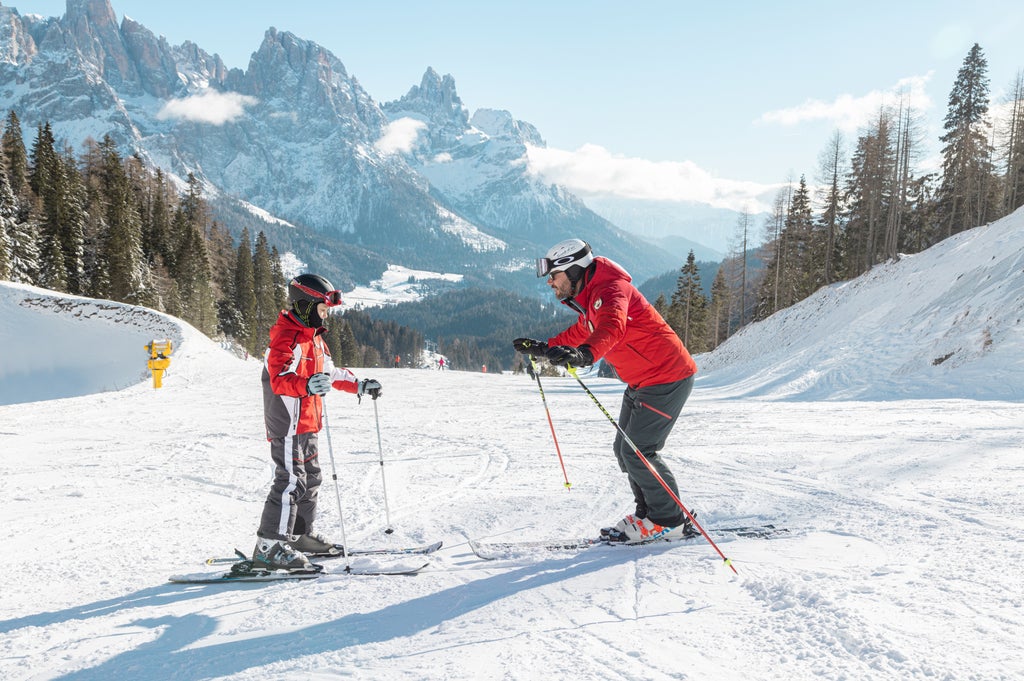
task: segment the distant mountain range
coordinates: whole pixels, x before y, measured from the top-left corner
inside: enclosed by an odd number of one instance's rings
[[[109,0],[68,0],[66,14],[55,19],[21,14],[14,7],[0,7],[0,108],[18,113],[29,146],[37,126],[50,121],[56,136],[80,152],[85,139],[110,136],[125,154],[135,154],[179,180],[191,172],[202,181],[217,215],[234,231],[240,221],[257,221],[276,245],[343,284],[365,283],[378,277],[388,263],[420,269],[462,274],[467,285],[490,285],[525,291],[538,290],[531,262],[555,242],[573,235],[588,239],[597,251],[622,263],[639,280],[680,267],[678,248],[658,246],[620,229],[564,189],[527,173],[526,145],[545,145],[538,130],[504,111],[481,109],[470,116],[457,94],[454,79],[427,69],[420,84],[396,102],[378,104],[328,49],[270,27],[245,71],[225,68],[222,60],[190,42],[175,46],[127,17],[119,25]]]

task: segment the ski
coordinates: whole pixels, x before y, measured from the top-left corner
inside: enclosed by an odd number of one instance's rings
[[[168,580],[173,583],[186,584],[244,583],[315,579],[325,573],[319,572],[286,572],[280,571],[268,572],[264,571],[232,572],[220,573],[201,573],[171,576]]]
[[[663,543],[686,542],[702,536],[695,532],[684,537],[676,539],[665,539],[657,538],[645,541],[629,543],[609,542],[601,538],[590,537],[516,542],[486,542],[474,540],[469,541],[470,548],[477,556],[485,560],[495,560],[538,551],[557,552],[564,551],[568,552],[584,550],[599,546],[618,547],[633,547],[655,545]],[[767,538],[789,533],[788,529],[768,524],[760,525],[720,528],[711,528],[706,530],[710,535],[727,534],[744,538]]]
[[[409,555],[427,555],[438,551],[443,545],[442,540],[434,543],[416,546],[395,548],[385,547],[362,549],[348,549],[348,556]],[[232,564],[249,559],[236,548],[234,557],[213,557],[206,559],[205,564],[209,565],[226,564]],[[344,556],[340,545],[335,545],[338,553],[320,554],[306,554],[310,557],[318,560],[331,559]]]
[[[168,580],[173,583],[186,584],[245,583],[313,579],[323,576],[343,575],[364,576],[413,576],[429,566],[429,562],[400,565],[350,565],[338,571],[325,571],[321,565],[314,565],[314,570],[274,571],[255,569],[239,560],[230,571],[218,573],[199,573],[171,576]]]

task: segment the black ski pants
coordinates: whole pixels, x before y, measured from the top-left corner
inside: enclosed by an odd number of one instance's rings
[[[618,424],[678,498],[678,489],[675,477],[658,454],[663,447],[693,387],[694,376],[672,383],[637,388],[627,387],[624,392]],[[638,514],[643,518],[643,510],[652,522],[665,526],[674,527],[684,523],[685,514],[619,432],[614,441],[615,452],[621,470],[627,474],[637,505]]]

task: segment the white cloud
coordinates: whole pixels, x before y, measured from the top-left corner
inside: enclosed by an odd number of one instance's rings
[[[418,137],[420,131],[427,127],[425,123],[416,119],[405,117],[396,120],[387,125],[382,136],[375,142],[374,147],[380,152],[386,155],[410,152]]]
[[[738,211],[761,212],[769,209],[767,197],[775,192],[778,186],[716,178],[691,162],[658,162],[612,154],[599,145],[587,144],[574,151],[527,146],[529,172],[542,177],[546,181],[561,185],[580,195],[610,195],[634,199],[673,201],[693,201]]]
[[[841,95],[831,102],[810,99],[797,106],[766,112],[760,117],[759,122],[791,126],[810,121],[828,121],[843,131],[852,132],[865,125],[878,115],[879,110],[884,106],[898,107],[901,98],[915,110],[922,111],[932,108],[931,98],[927,94],[925,88],[933,73],[929,73],[924,76],[915,76],[902,79],[894,86],[887,90],[876,90],[858,97],[848,94]]]
[[[254,105],[258,102],[256,98],[232,92],[224,92],[208,89],[200,93],[179,99],[175,98],[168,101],[157,114],[158,120],[178,119],[215,125],[221,125],[235,120],[243,115],[245,107]]]

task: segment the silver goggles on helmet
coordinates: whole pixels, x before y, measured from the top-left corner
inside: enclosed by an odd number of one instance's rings
[[[564,271],[577,262],[587,258],[591,251],[590,246],[584,243],[583,247],[577,251],[557,258],[550,258],[546,257],[536,259],[536,271],[537,277],[544,277],[549,275],[554,272]]]

